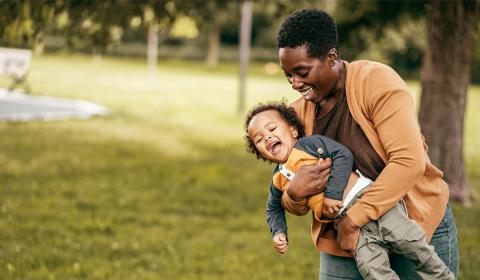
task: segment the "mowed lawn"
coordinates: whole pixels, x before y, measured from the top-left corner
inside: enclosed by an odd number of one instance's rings
[[[113,114],[104,118],[50,122],[0,123],[0,279],[317,279],[319,257],[309,237],[310,217],[289,217],[290,248],[287,255],[278,255],[271,247],[271,237],[265,222],[264,207],[272,167],[244,151],[244,114],[237,114],[237,68],[233,65],[226,65],[217,70],[206,70],[201,63],[174,62],[160,62],[157,75],[150,80],[143,60],[104,58],[101,62],[85,56],[55,55],[34,58],[29,77],[34,94],[74,98],[97,102],[110,108]],[[458,226],[461,258],[461,279],[478,279],[480,259],[480,202],[468,208],[453,204]],[[251,65],[251,75],[248,81],[247,108],[261,101],[285,99],[290,101],[297,97],[280,73],[267,75],[262,64]],[[465,152],[470,183],[475,189],[480,190],[480,118],[474,112],[480,105],[480,88],[473,87],[470,93],[466,122],[466,141]],[[412,90],[418,92],[418,84],[412,83]],[[1,80],[3,86],[9,81]]]

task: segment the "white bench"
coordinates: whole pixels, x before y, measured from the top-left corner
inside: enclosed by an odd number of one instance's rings
[[[26,80],[27,75],[32,54],[30,50],[23,49],[7,48],[0,48],[0,75],[8,76],[12,78],[13,82],[8,89],[8,91],[11,91],[19,85],[23,85],[25,89],[29,92],[29,86]]]

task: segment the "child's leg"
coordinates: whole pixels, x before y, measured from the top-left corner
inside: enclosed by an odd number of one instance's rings
[[[379,229],[376,221],[371,221],[361,229],[360,235],[354,255],[358,270],[364,279],[390,279],[388,280],[400,279],[398,276],[390,267],[389,257],[387,248],[383,246],[382,241],[379,235]]]
[[[384,241],[388,242],[394,253],[400,254],[413,261],[416,266],[418,275],[423,279],[455,279],[453,274],[438,256],[435,252],[433,246],[429,245],[426,241],[425,233],[421,227],[412,220],[407,217],[403,204],[399,203],[381,217],[378,222],[380,233],[383,237]]]

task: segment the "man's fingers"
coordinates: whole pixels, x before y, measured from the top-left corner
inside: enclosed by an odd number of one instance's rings
[[[319,175],[320,174],[322,176],[329,176],[330,174],[330,167],[323,169],[317,169]]]
[[[326,169],[330,168],[331,163],[327,160],[325,159],[321,159],[319,160],[318,160],[314,166],[313,166],[316,171],[319,172]]]

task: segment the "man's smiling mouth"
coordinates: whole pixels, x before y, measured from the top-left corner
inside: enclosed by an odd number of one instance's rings
[[[304,98],[307,98],[309,94],[313,91],[313,87],[308,87],[310,88],[305,89],[307,90],[301,91],[300,92]]]

